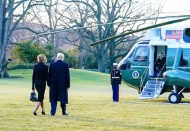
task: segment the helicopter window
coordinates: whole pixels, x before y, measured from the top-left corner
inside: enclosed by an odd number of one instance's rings
[[[148,47],[146,46],[139,46],[137,49],[135,56],[135,59],[133,60],[138,61],[147,61],[148,57]]]
[[[132,59],[133,53],[134,55],[134,49],[131,53],[130,55],[129,53],[129,56],[124,57],[121,62],[121,64],[119,68],[122,70],[125,70],[130,68],[130,64]]]
[[[167,61],[166,66],[171,67],[173,66],[176,53],[176,48],[170,48],[169,50],[168,48],[167,55]]]
[[[188,50],[183,50],[181,55],[180,62],[180,66],[184,66],[188,65]]]

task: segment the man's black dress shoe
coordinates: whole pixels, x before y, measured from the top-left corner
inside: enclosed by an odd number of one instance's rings
[[[63,115],[68,115],[68,112],[64,112]]]
[[[50,116],[54,116],[56,114],[52,114],[50,110]]]

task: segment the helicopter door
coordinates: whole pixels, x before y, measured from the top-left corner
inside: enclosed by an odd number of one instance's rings
[[[154,49],[157,49],[153,46],[150,46],[150,50],[149,59],[149,76],[154,76],[155,75],[154,70],[155,56],[154,58],[156,50]]]
[[[150,46],[149,62],[149,76],[151,77],[155,77],[153,76],[157,77],[157,75],[159,72],[160,70],[161,72],[165,71],[165,68],[163,68],[158,71],[157,67],[156,66],[157,60],[159,59],[159,55],[162,54],[164,58],[166,58],[167,50],[167,46]],[[164,65],[162,66],[165,66],[165,62]]]

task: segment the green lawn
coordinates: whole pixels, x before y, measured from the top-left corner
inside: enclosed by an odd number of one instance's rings
[[[29,101],[29,95],[31,91],[31,78],[32,70],[15,70],[9,72],[11,76],[22,76],[25,78],[16,78],[0,79],[0,131],[24,131],[28,130],[55,131],[75,131],[92,131],[96,130],[100,131],[133,130],[145,131],[150,130],[156,130],[185,131],[190,130],[190,104],[169,104],[167,100],[167,95],[160,96],[158,99],[142,101],[138,100],[138,96],[137,91],[123,84],[120,88],[120,103],[112,103],[112,94],[109,75],[95,72],[71,69],[71,88],[69,91],[69,103],[67,106],[68,116],[62,116],[60,106],[58,106],[56,115],[53,117],[49,116],[50,106],[48,95],[49,90],[47,86],[45,97],[45,108],[47,115],[43,116],[40,113],[41,109],[38,110],[38,116],[33,116],[32,112],[34,109],[35,103]],[[184,102],[190,102],[190,98],[186,98],[181,101]],[[185,96],[189,96],[190,94],[185,94]]]

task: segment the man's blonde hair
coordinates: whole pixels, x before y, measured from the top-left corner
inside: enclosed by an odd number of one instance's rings
[[[62,53],[58,53],[57,56],[57,60],[64,60],[64,54]]]
[[[37,61],[40,62],[47,62],[46,56],[42,54],[39,54],[37,57]]]

